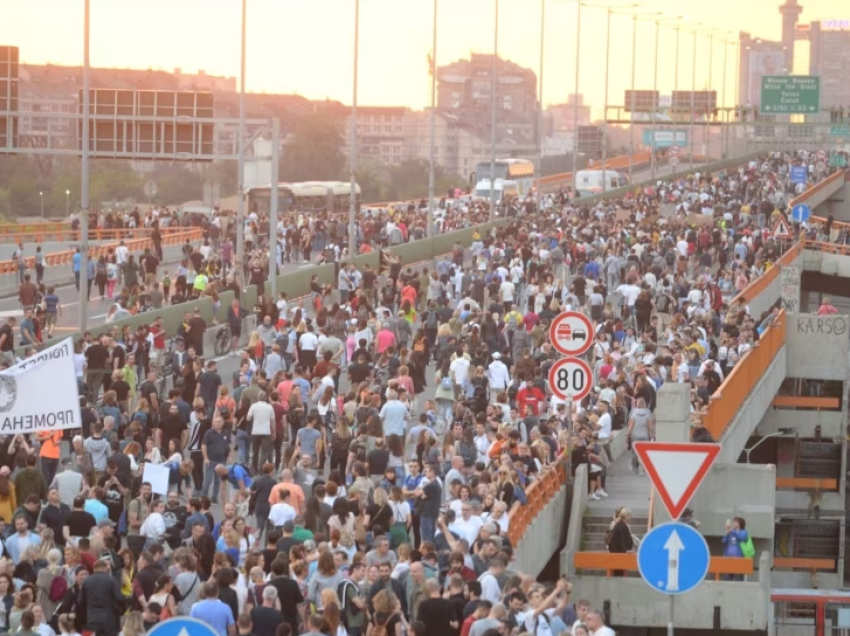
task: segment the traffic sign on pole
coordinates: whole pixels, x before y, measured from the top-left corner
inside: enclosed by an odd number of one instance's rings
[[[672,520],[677,520],[692,498],[719,454],[720,444],[695,443],[635,442],[633,446],[662,502]]]
[[[810,207],[805,204],[799,204],[792,207],[792,220],[799,223],[803,223],[807,222],[810,216]]]
[[[668,158],[669,165],[676,167],[679,163],[679,160],[677,156],[672,156]]]
[[[568,311],[560,314],[555,318],[550,326],[549,332],[550,342],[556,350],[565,355],[572,356],[581,356],[592,347],[594,331],[593,325],[589,318],[582,313]]]
[[[773,238],[778,239],[789,239],[793,238],[787,223],[783,217],[780,217],[773,228],[772,233]]]
[[[806,165],[800,166],[791,166],[790,171],[790,181],[794,183],[806,184],[808,179],[808,171]]]
[[[693,590],[703,582],[708,572],[711,557],[707,542],[698,530],[686,524],[673,522],[660,525],[653,528],[645,535],[640,544],[637,555],[638,570],[646,583],[655,590],[668,595],[679,595]]]
[[[585,398],[590,392],[592,388],[592,371],[590,367],[584,360],[577,358],[562,358],[554,363],[549,372],[549,386],[552,393],[561,400],[578,402]]]
[[[207,623],[198,619],[189,617],[177,617],[158,622],[147,631],[147,636],[219,636],[217,631]]]
[[[826,151],[822,149],[818,149],[816,152],[816,155],[818,159],[823,160],[826,158]]]
[[[671,156],[678,156],[680,149],[678,145],[671,145],[668,150],[668,154]]]
[[[765,114],[817,114],[820,109],[820,76],[766,75],[762,77],[760,111]]]

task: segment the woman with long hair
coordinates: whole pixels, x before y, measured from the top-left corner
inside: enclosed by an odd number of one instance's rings
[[[344,580],[343,575],[338,571],[332,553],[328,550],[324,550],[319,556],[316,570],[311,578],[308,588],[307,600],[315,603],[317,610],[321,611],[323,607],[322,603],[323,599],[321,591],[325,589],[329,589],[336,592],[340,583]]]
[[[436,388],[435,399],[437,405],[438,419],[442,421],[442,430],[446,430],[450,425],[452,421],[452,412],[454,407],[455,397],[455,384],[451,376],[450,367],[450,360],[444,359],[441,364],[435,375]]]
[[[333,514],[329,519],[327,524],[330,529],[338,531],[341,534],[346,531],[354,534],[355,515],[350,512],[347,501],[343,498],[339,498],[334,501],[332,508]]]
[[[404,466],[405,462],[404,451],[404,444],[402,438],[396,434],[392,434],[387,437],[387,448],[390,454],[387,467],[394,470],[396,477],[396,483],[401,483],[405,475]]]
[[[306,409],[300,387],[296,385],[292,388],[289,400],[289,408],[287,412],[287,419],[291,428],[292,439],[294,439],[299,429],[303,428]]]
[[[123,628],[120,636],[144,636],[145,632],[143,617],[140,611],[135,610],[130,612],[125,616]]]
[[[10,478],[11,472],[9,466],[3,466],[0,470],[0,515],[4,519],[13,520],[14,511],[17,509],[17,500],[15,486]]]
[[[387,636],[402,636],[407,628],[407,623],[401,610],[400,602],[395,595],[386,590],[382,590],[373,598],[373,605],[374,611],[370,619],[371,623],[370,627],[367,633],[371,633],[374,626],[379,626],[383,627]]]
[[[159,604],[162,609],[160,616],[161,620],[174,617],[178,615],[177,606],[173,592],[174,587],[174,583],[171,576],[164,574],[155,582],[154,590],[147,602]]]
[[[10,613],[13,606],[15,588],[11,574],[4,573],[0,575],[0,633],[6,633],[10,630],[9,625]]]
[[[52,616],[56,608],[57,602],[50,598],[50,592],[54,578],[63,574],[61,562],[62,558],[62,553],[57,547],[52,547],[45,553],[45,558],[47,565],[40,570],[36,580],[37,600],[38,604],[42,607],[46,616]],[[52,530],[46,529],[50,531],[52,545]]]
[[[348,634],[342,623],[341,611],[339,604],[339,598],[335,589],[324,589],[321,594],[321,604],[323,608],[322,613],[325,623],[322,628],[322,633],[332,636],[347,636]]]
[[[338,416],[330,438],[330,471],[338,470],[342,475],[346,469],[348,457],[352,439],[351,431],[348,425],[348,418],[344,416]]]

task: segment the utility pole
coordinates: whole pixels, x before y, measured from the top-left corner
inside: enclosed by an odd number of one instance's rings
[[[278,117],[273,117],[272,122],[272,162],[271,166],[272,178],[270,198],[270,219],[269,238],[270,242],[269,269],[270,294],[275,303],[277,296],[277,279],[278,215],[279,189],[278,179],[279,169],[280,123]]]
[[[427,234],[429,238],[435,236],[435,215],[434,211],[435,203],[435,174],[436,152],[436,97],[437,43],[437,32],[438,0],[434,0],[433,6],[431,74],[431,97],[430,130],[429,169],[429,176]]]
[[[574,111],[574,128],[573,151],[573,180],[575,184],[575,176],[578,170],[578,127],[579,97],[580,52],[581,28],[581,0],[577,0],[576,4],[577,6],[576,24],[577,24],[575,58]]]
[[[359,0],[355,0],[355,17],[353,67],[353,93],[351,117],[351,147],[349,159],[350,169],[350,188],[348,230],[348,242],[349,262],[352,262],[357,253],[357,245],[356,208],[357,204],[356,179],[358,152],[357,113],[358,91],[359,57]]]
[[[494,48],[491,66],[491,154],[490,177],[490,221],[495,221],[496,201],[495,176],[496,152],[496,144],[497,128],[496,124],[497,108],[497,91],[498,87],[497,78],[498,41],[499,19],[499,0],[495,0]]]
[[[78,315],[79,319],[79,329],[84,332],[87,328],[88,312],[88,260],[89,206],[90,158],[89,154],[90,142],[90,6],[90,0],[84,0],[84,49],[83,72],[83,105],[82,128],[81,173],[81,202],[80,221],[81,237],[80,252],[81,256],[80,265],[80,281]],[[66,193],[66,203],[69,198]]]
[[[245,189],[244,175],[245,145],[245,87],[246,65],[246,34],[247,0],[242,0],[241,11],[241,49],[240,72],[239,113],[238,135],[239,139],[238,170],[238,191],[236,229],[236,243],[237,263],[234,269],[239,280],[243,277],[245,261],[244,243]],[[277,180],[278,175],[273,175],[273,179]]]

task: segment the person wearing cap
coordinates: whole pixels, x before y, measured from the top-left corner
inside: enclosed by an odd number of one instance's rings
[[[506,366],[501,360],[501,355],[498,351],[492,354],[492,361],[488,366],[487,371],[490,393],[490,402],[495,403],[499,393],[506,391],[511,382],[510,374]]]

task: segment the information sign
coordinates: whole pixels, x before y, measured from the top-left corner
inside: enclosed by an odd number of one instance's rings
[[[814,114],[820,111],[820,76],[766,75],[762,77],[760,110],[764,114]]]

